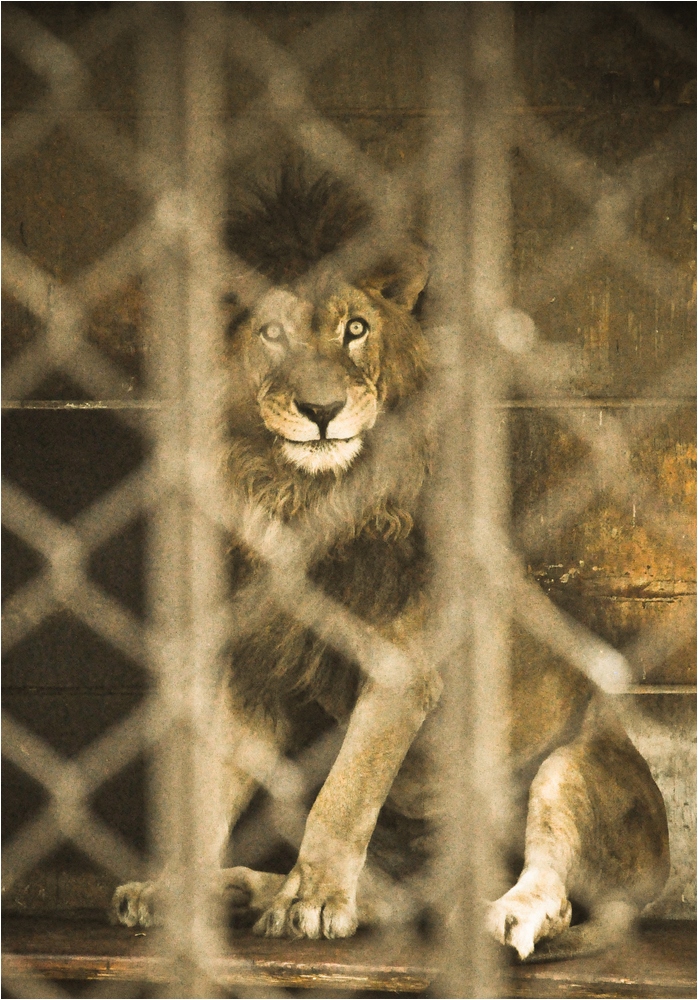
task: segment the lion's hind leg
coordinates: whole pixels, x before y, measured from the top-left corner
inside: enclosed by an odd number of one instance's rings
[[[538,941],[553,939],[541,949],[541,958],[560,958],[601,949],[627,930],[638,910],[661,890],[668,873],[668,843],[664,803],[646,764],[616,722],[553,752],[542,764],[530,788],[526,831],[524,868],[516,885],[490,906],[487,918],[489,932],[500,942],[514,947],[522,960],[529,959]],[[586,929],[569,928],[571,916],[570,892],[592,912]]]

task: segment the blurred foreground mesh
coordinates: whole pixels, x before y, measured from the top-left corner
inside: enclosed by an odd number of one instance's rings
[[[453,778],[454,838],[444,845],[444,886],[460,871],[466,899],[482,899],[497,878],[486,821],[498,795],[509,655],[562,655],[619,697],[631,731],[669,802],[675,870],[657,914],[690,912],[691,837],[696,833],[684,749],[692,705],[674,695],[693,691],[694,338],[693,189],[694,118],[689,36],[654,4],[606,5],[395,4],[297,5],[139,4],[88,5],[5,5],[9,117],[4,136],[3,290],[6,294],[4,523],[11,558],[2,638],[7,660],[3,748],[14,793],[3,875],[6,895],[31,909],[32,876],[69,843],[92,871],[49,891],[50,904],[94,905],[118,881],[134,879],[168,859],[176,877],[162,947],[186,996],[216,996],[219,926],[203,919],[208,905],[195,859],[208,835],[205,804],[219,783],[212,698],[230,633],[246,624],[231,618],[223,554],[229,532],[287,573],[289,536],[278,526],[260,531],[259,513],[218,483],[219,386],[227,293],[253,298],[261,284],[223,244],[222,224],[231,201],[250,178],[266,175],[290,148],[351,183],[375,210],[371,242],[378,249],[398,238],[416,209],[435,253],[430,323],[445,372],[437,410],[445,443],[436,481],[453,502],[432,508],[441,602],[438,659],[453,662],[446,683],[475,692],[464,709],[454,698],[453,740],[470,723],[459,754],[470,766]],[[279,761],[263,818],[246,836],[259,856],[281,842],[296,848],[307,808],[304,794],[336,745],[327,737],[297,762]],[[384,670],[395,655],[300,577],[305,606],[290,609],[324,625],[368,672]],[[448,996],[488,995],[496,969],[473,928],[445,944]],[[17,996],[49,995],[49,986],[27,980],[10,984]],[[133,830],[140,796],[147,799],[148,833]],[[371,252],[367,241],[347,249],[347,262]],[[288,606],[286,586],[274,598]]]

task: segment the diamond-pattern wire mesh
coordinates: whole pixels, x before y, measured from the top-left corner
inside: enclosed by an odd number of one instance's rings
[[[437,130],[418,164],[388,175],[309,104],[303,75],[364,27],[365,16],[356,5],[326,16],[293,50],[284,50],[247,21],[216,4],[187,5],[184,35],[184,142],[177,99],[178,44],[172,25],[156,5],[135,4],[96,17],[70,48],[18,8],[5,16],[5,41],[49,86],[49,94],[13,121],[6,139],[6,162],[25,156],[58,121],[89,154],[134,186],[151,206],[135,229],[68,283],[60,284],[14,246],[4,245],[3,283],[14,298],[45,323],[45,331],[10,365],[4,382],[5,398],[25,398],[49,371],[61,370],[97,400],[119,397],[119,375],[83,334],[88,310],[135,275],[144,274],[152,329],[169,331],[149,370],[149,390],[170,403],[150,421],[151,454],[144,466],[68,525],[59,521],[13,484],[4,486],[3,520],[12,532],[44,556],[49,567],[8,601],[2,644],[10,649],[57,608],[68,609],[91,629],[151,672],[155,689],[146,703],[68,762],[11,717],[3,724],[3,753],[50,792],[51,805],[15,838],[5,856],[5,881],[20,878],[65,838],[123,880],[142,873],[142,862],[122,839],[90,812],[87,803],[93,791],[145,748],[160,745],[153,820],[162,860],[175,858],[173,893],[191,904],[168,909],[171,949],[185,963],[177,974],[202,996],[214,975],[205,962],[218,948],[198,918],[208,905],[200,871],[208,837],[206,802],[217,794],[215,698],[221,655],[232,632],[254,626],[239,611],[257,607],[260,593],[253,587],[231,621],[220,554],[222,533],[232,531],[269,563],[273,600],[360,662],[363,669],[385,684],[403,683],[414,668],[408,658],[315,590],[304,576],[303,552],[312,540],[268,521],[242,498],[223,491],[217,481],[218,363],[223,325],[218,302],[231,288],[245,300],[255,295],[264,283],[220,246],[219,221],[225,210],[223,173],[262,139],[269,121],[284,129],[310,158],[349,179],[376,211],[376,226],[341,252],[347,271],[396,239],[415,186],[442,193],[432,212],[431,235],[443,273],[451,276],[434,334],[443,355],[439,419],[457,433],[460,421],[473,418],[471,457],[443,472],[443,483],[456,492],[464,480],[476,489],[472,505],[450,505],[452,523],[438,510],[433,525],[444,582],[439,625],[462,623],[464,602],[472,611],[476,679],[487,680],[472,708],[481,795],[498,786],[498,676],[503,679],[509,616],[608,688],[620,688],[630,680],[624,657],[556,608],[526,575],[507,538],[506,441],[495,430],[513,377],[525,384],[533,397],[555,397],[560,381],[550,379],[528,315],[513,307],[507,268],[510,245],[509,149],[514,142],[589,206],[588,222],[561,239],[534,273],[523,277],[517,302],[530,310],[597,260],[606,259],[669,298],[685,279],[676,268],[628,232],[632,206],[672,176],[690,155],[692,123],[688,117],[612,179],[514,103],[511,54],[506,46],[508,5],[476,5],[471,76],[480,87],[478,111]],[[591,450],[575,479],[544,499],[546,533],[560,530],[602,489],[634,505],[652,530],[684,546],[691,527],[629,469],[622,409],[591,434],[578,409],[553,411]],[[84,64],[136,19],[140,43],[142,128],[136,143],[116,134],[104,116],[83,113],[89,105],[89,78]],[[86,560],[95,548],[145,511],[153,523],[150,581],[153,612],[145,626],[86,577]],[[261,77],[266,89],[235,122],[224,125],[223,66],[229,56]],[[269,767],[273,747],[261,747],[244,760],[277,796],[302,789],[301,770],[286,760]],[[473,158],[470,264],[465,271],[460,239],[466,230],[457,172],[464,154]],[[423,642],[436,664],[451,661],[465,638],[461,626],[433,629]],[[463,81],[444,41],[444,61],[436,77],[452,108],[463,107]],[[472,596],[457,558],[465,549],[485,573],[486,587]],[[540,512],[533,508],[519,527],[528,549],[540,543]],[[661,375],[664,393],[687,392],[685,363]],[[667,644],[641,635],[639,642],[665,656]],[[463,368],[463,345],[472,349],[467,381]],[[304,810],[294,805],[292,826],[298,831]],[[643,431],[650,431],[655,413],[645,410]],[[148,111],[158,110],[157,128],[148,126]],[[114,410],[126,422],[134,419],[129,409]],[[489,976],[485,966],[473,975],[481,983]]]

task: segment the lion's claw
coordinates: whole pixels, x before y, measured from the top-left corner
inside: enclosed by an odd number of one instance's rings
[[[347,893],[338,888],[337,881],[306,863],[302,863],[290,873],[253,928],[254,933],[261,936],[273,937],[312,938],[310,939],[348,937],[354,934],[358,925],[356,903]]]
[[[282,901],[274,905],[263,914],[252,929],[256,935],[271,937],[285,937],[318,939],[323,938],[330,939],[353,936],[358,926],[356,908],[345,898],[336,898],[330,899],[301,900],[289,903]]]

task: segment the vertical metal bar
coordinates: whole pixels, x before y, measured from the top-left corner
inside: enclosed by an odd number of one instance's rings
[[[468,427],[469,398],[467,364],[468,327],[465,258],[466,220],[464,183],[458,171],[444,176],[430,205],[429,233],[435,256],[430,283],[434,304],[430,319],[434,326],[435,365],[440,381],[442,421],[430,516],[436,570],[435,593],[440,633],[451,639],[442,668],[445,684],[441,707],[440,769],[445,781],[441,810],[443,821],[438,876],[439,896],[445,900],[445,934],[441,959],[442,976],[439,995],[458,997],[486,996],[486,976],[475,956],[480,935],[474,857],[481,827],[479,803],[472,797],[473,753],[470,730],[472,674],[469,563],[469,485],[472,474]],[[454,144],[465,148],[467,128],[462,60],[470,14],[462,5],[439,5],[434,14],[433,104],[451,111]],[[436,133],[432,140],[436,147],[440,139]]]
[[[506,747],[508,615],[504,590],[497,585],[498,567],[506,562],[508,503],[506,436],[491,402],[499,396],[498,360],[493,340],[494,321],[508,305],[509,197],[507,113],[512,42],[511,13],[508,4],[439,5],[436,27],[435,101],[462,121],[454,131],[455,141],[464,149],[468,138],[473,147],[473,167],[466,181],[460,173],[443,179],[430,210],[431,241],[437,250],[433,286],[439,306],[431,319],[436,325],[442,397],[441,457],[432,505],[441,632],[449,637],[443,710],[442,764],[448,776],[441,880],[445,898],[452,895],[442,969],[444,994],[456,997],[483,997],[499,995],[497,953],[483,936],[483,903],[501,891],[494,835],[508,804],[502,766]]]
[[[154,850],[153,877],[159,880],[158,916],[163,922],[162,950],[171,961],[173,975],[181,977],[181,996],[188,996],[190,975],[182,968],[182,952],[186,953],[189,908],[177,904],[183,899],[188,857],[187,811],[189,799],[187,756],[190,732],[187,722],[186,687],[189,658],[188,516],[185,495],[188,418],[183,404],[186,388],[186,278],[178,229],[176,193],[184,182],[180,116],[180,35],[169,5],[142,5],[139,38],[140,144],[145,170],[149,155],[168,165],[172,188],[163,191],[154,211],[154,224],[164,230],[168,239],[154,266],[145,271],[146,337],[152,349],[148,356],[148,382],[153,395],[169,401],[168,409],[157,412],[152,425],[152,464],[157,475],[158,499],[148,525],[149,657],[155,677],[158,708],[163,720],[163,736],[154,753],[149,792],[150,819]]]
[[[471,74],[483,89],[473,123],[473,177],[471,219],[471,261],[470,302],[480,350],[474,374],[472,440],[473,451],[472,552],[483,573],[484,587],[479,588],[475,606],[474,656],[477,666],[474,675],[475,771],[484,794],[486,789],[493,821],[501,824],[507,814],[507,796],[502,765],[508,742],[505,727],[508,678],[510,613],[507,579],[511,558],[509,550],[509,467],[507,421],[495,405],[507,394],[507,371],[495,333],[516,326],[520,318],[510,309],[511,211],[509,148],[512,131],[511,78],[513,55],[513,13],[510,4],[476,4],[474,46]]]
[[[473,595],[473,672],[472,726],[474,791],[483,807],[483,825],[477,853],[476,878],[478,900],[495,899],[506,889],[500,869],[503,859],[496,848],[497,838],[506,839],[511,807],[506,771],[511,609],[508,584],[511,562],[509,546],[510,493],[507,416],[494,406],[507,394],[507,370],[495,332],[517,326],[518,318],[511,309],[511,205],[509,151],[513,126],[511,88],[514,52],[513,9],[509,3],[475,5],[472,63],[469,70],[478,94],[472,134],[473,172],[470,214],[470,262],[469,301],[478,351],[474,369],[471,419],[473,476],[470,544],[480,583]],[[499,995],[495,955],[490,946],[489,964],[481,969],[483,996]]]
[[[172,403],[159,414],[154,433],[153,460],[159,475],[160,490],[150,535],[151,657],[157,678],[160,709],[170,723],[158,753],[151,796],[159,868],[164,872],[160,904],[165,926],[165,946],[172,968],[171,996],[203,997],[212,994],[206,963],[219,949],[216,924],[209,919],[212,879],[219,860],[211,838],[220,831],[211,820],[211,806],[220,794],[218,764],[215,749],[215,693],[223,633],[219,622],[225,593],[220,540],[204,510],[208,501],[206,473],[215,467],[214,376],[222,345],[221,293],[218,283],[219,231],[224,217],[221,181],[220,119],[222,112],[222,67],[224,32],[219,4],[194,4],[181,13],[168,5],[146,7],[141,43],[143,146],[168,166],[173,186],[163,192],[155,210],[155,223],[166,231],[169,245],[147,277],[152,358],[149,375],[154,392]]]
[[[191,870],[185,898],[191,903],[191,961],[200,965],[196,996],[208,995],[203,959],[220,951],[219,926],[213,919],[211,888],[220,862],[219,819],[214,805],[222,800],[221,746],[217,741],[216,697],[226,639],[225,620],[226,587],[223,560],[223,538],[212,513],[217,509],[217,471],[222,453],[220,407],[220,367],[224,351],[223,292],[220,247],[225,216],[223,127],[224,102],[223,69],[226,50],[226,28],[223,3],[187,4],[184,43],[184,107],[187,231],[187,314],[188,380],[186,407],[189,422],[188,463],[188,494],[191,517],[190,560],[191,602],[191,713],[193,742],[190,763],[193,788],[191,799]]]

